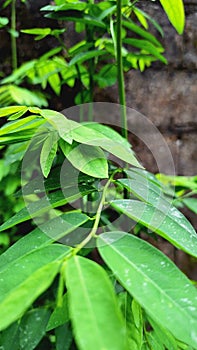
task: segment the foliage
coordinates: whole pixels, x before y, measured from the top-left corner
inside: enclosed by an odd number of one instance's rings
[[[190,280],[161,252],[140,238],[133,227],[133,220],[164,238],[176,247],[186,252],[192,256],[197,258],[197,236],[192,226],[183,215],[173,206],[169,191],[159,180],[141,167],[128,143],[114,131],[110,135],[108,127],[94,123],[80,124],[68,119],[58,112],[29,107],[18,106],[1,108],[1,116],[9,119],[0,132],[0,144],[6,144],[23,142],[24,150],[28,147],[28,154],[33,153],[38,175],[23,185],[21,194],[29,200],[28,205],[0,226],[2,232],[31,218],[43,219],[44,215],[49,215],[40,225],[8,249],[0,258],[2,288],[0,309],[2,316],[0,326],[3,331],[1,337],[3,344],[7,343],[11,328],[15,330],[15,340],[22,349],[27,342],[33,350],[46,333],[53,345],[54,338],[49,335],[54,333],[56,342],[63,342],[63,349],[70,348],[73,336],[79,349],[124,349],[147,349],[151,348],[197,349],[196,334],[196,324],[197,292]],[[132,167],[120,168],[107,159],[105,151],[112,152],[117,157],[132,165]],[[61,186],[60,176],[63,158],[67,158],[66,190]],[[102,266],[89,259],[89,254],[94,251],[96,245],[103,260]],[[43,309],[35,300],[51,286],[52,294],[42,301]],[[121,222],[114,220],[114,216],[125,221],[130,219],[128,232],[123,232]],[[81,197],[84,204],[88,201],[92,208],[82,205],[81,210],[75,209],[75,201]],[[29,326],[34,334],[27,332],[27,338],[22,335]],[[59,208],[55,215],[50,216],[51,208]],[[43,318],[42,328],[35,332],[39,325],[40,317]],[[35,170],[33,166],[29,171],[30,179]],[[103,185],[98,183],[102,178],[107,180]],[[73,334],[70,333],[70,321],[73,328]],[[79,183],[79,188],[75,186],[76,178]],[[64,331],[69,336],[66,341]],[[110,190],[113,183],[114,191]],[[102,232],[99,236],[98,229]]]
[[[106,125],[90,122],[78,123],[53,110],[38,108],[47,104],[43,96],[31,91],[27,96],[20,86],[26,79],[33,85],[41,85],[44,90],[48,83],[56,94],[60,94],[61,85],[65,83],[72,87],[78,77],[84,88],[80,96],[80,102],[91,101],[94,83],[102,87],[113,84],[117,77],[117,70],[122,71],[117,81],[121,85],[120,96],[124,88],[123,71],[132,68],[143,69],[157,59],[165,62],[162,45],[148,32],[148,20],[152,21],[161,32],[157,24],[133,4],[127,1],[119,2],[119,13],[115,1],[89,2],[57,1],[43,9],[48,17],[58,20],[75,22],[77,32],[85,31],[85,39],[66,51],[66,55],[62,56],[62,35],[64,30],[45,28],[22,30],[40,40],[49,35],[55,36],[61,45],[39,58],[25,63],[2,81],[4,97],[0,111],[0,117],[8,119],[0,130],[0,147],[5,147],[5,155],[0,164],[1,175],[5,188],[11,195],[17,190],[10,204],[13,208],[10,217],[6,217],[6,209],[0,229],[5,238],[9,230],[32,219],[32,224],[36,224],[29,233],[15,243],[0,256],[0,343],[3,349],[61,349],[100,350],[197,349],[197,292],[193,282],[186,277],[171,260],[141,237],[141,229],[146,228],[148,236],[159,235],[175,247],[197,258],[197,238],[195,230],[184,216],[176,207],[178,200],[195,209],[195,199],[186,196],[196,193],[196,178],[167,177],[163,175],[154,176],[146,171],[139,163],[128,141]],[[183,30],[184,18],[182,1],[178,1],[175,9],[173,0],[160,1],[170,20],[180,34]],[[116,162],[108,159],[108,153],[127,164],[120,168]],[[22,174],[21,189],[18,181],[17,170]],[[131,17],[134,13],[141,25],[135,24]],[[176,190],[174,195],[169,185],[173,180]],[[131,53],[128,48],[129,44],[136,49]],[[132,31],[138,38],[130,37]],[[8,5],[13,1],[7,0],[4,5]],[[19,105],[10,107],[15,101]],[[15,97],[10,93],[15,91]]]

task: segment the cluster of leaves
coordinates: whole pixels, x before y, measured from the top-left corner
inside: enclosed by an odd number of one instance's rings
[[[43,28],[23,29],[21,32],[36,36],[34,40],[41,40],[49,35],[56,38],[58,46],[41,57],[24,63],[9,76],[1,80],[1,84],[5,84],[0,90],[0,103],[2,107],[13,104],[47,106],[47,96],[37,92],[28,91],[22,87],[16,86],[24,83],[39,86],[44,90],[48,83],[55,94],[59,95],[63,84],[73,87],[77,78],[81,84],[81,91],[76,97],[76,103],[81,103],[93,101],[93,90],[96,85],[102,88],[113,85],[117,79],[117,72],[116,57],[117,46],[116,29],[117,25],[116,6],[116,1],[100,1],[96,3],[88,2],[63,1],[56,0],[54,5],[48,5],[41,9],[46,17],[65,22],[68,27],[70,22],[75,23],[75,29],[77,33],[81,33],[81,40],[73,46],[66,48],[62,36],[68,28],[60,29]],[[137,69],[143,70],[157,60],[167,63],[166,59],[163,55],[164,49],[159,41],[149,31],[149,22],[151,22],[163,36],[162,28],[149,15],[138,8],[132,2],[127,0],[122,2],[122,13],[123,17],[122,26],[122,53],[124,70]],[[161,1],[170,19],[181,34],[184,20],[184,12],[182,13],[182,4],[177,4],[179,10],[174,11],[170,4],[166,4]],[[180,14],[177,22],[176,13]],[[7,6],[11,1],[6,3]]]
[[[195,230],[183,215],[173,205],[170,193],[157,178],[143,169],[138,162],[127,141],[107,126],[91,122],[80,124],[52,110],[43,110],[36,107],[14,106],[1,109],[1,117],[8,117],[8,121],[0,130],[0,143],[6,145],[19,144],[15,152],[17,161],[24,154],[22,172],[27,166],[22,189],[16,195],[28,200],[29,204],[0,226],[2,232],[32,218],[40,220],[38,227],[17,242],[1,255],[0,262],[1,297],[0,304],[1,319],[0,324],[1,333],[0,342],[6,349],[36,348],[41,349],[47,345],[58,349],[78,349],[82,350],[97,349],[137,350],[155,349],[197,349],[197,292],[192,282],[161,252],[140,238],[140,232],[135,234],[134,221],[164,238],[176,247],[197,258],[197,238]],[[133,166],[121,168],[107,158],[107,152]],[[96,246],[102,259],[101,265],[90,259],[95,250]],[[76,209],[75,203],[80,198],[82,202],[81,210]],[[129,228],[127,232],[120,229],[127,220]],[[67,162],[63,173],[66,184],[61,181],[63,163]],[[107,179],[105,183],[99,182],[103,179]],[[33,159],[36,167],[31,166]],[[26,152],[28,161],[24,161]],[[40,296],[45,292],[45,298]]]

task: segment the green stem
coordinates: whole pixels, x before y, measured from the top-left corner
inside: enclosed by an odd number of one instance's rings
[[[94,224],[90,232],[86,238],[79,244],[78,243],[77,247],[72,250],[71,254],[69,254],[66,258],[66,260],[70,257],[77,254],[82,248],[86,246],[89,241],[94,237],[97,237],[96,233],[99,225],[100,220],[103,207],[105,203],[106,193],[109,186],[113,180],[114,175],[118,172],[120,172],[120,169],[116,169],[110,177],[105,186],[104,187],[100,203],[99,204],[95,218]]]
[[[12,29],[11,36],[11,42],[12,60],[12,68],[13,70],[17,68],[17,52],[16,35],[15,37],[16,29],[16,0],[12,0],[11,9],[11,31]]]
[[[117,60],[118,80],[118,86],[119,102],[121,106],[121,121],[122,133],[123,137],[128,138],[127,124],[126,103],[125,89],[124,74],[123,68],[122,51],[122,37],[121,33],[122,29],[122,15],[121,11],[122,7],[122,2],[121,0],[117,0],[117,21],[116,50],[117,50],[116,54]]]

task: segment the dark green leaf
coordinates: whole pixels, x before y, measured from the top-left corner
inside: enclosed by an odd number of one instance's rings
[[[82,52],[74,56],[69,63],[69,67],[70,66],[81,63],[96,57],[101,56],[107,53],[106,52],[105,50],[100,51],[98,50],[90,50],[92,51]]]
[[[46,327],[48,320],[50,316],[50,311],[46,309],[42,308],[37,308],[39,309],[34,309],[25,314],[22,319],[20,323],[19,329],[20,335],[20,350],[24,350],[22,349],[28,350],[26,349],[31,350],[35,349],[38,344],[43,337],[46,331]]]
[[[161,45],[160,43],[152,34],[145,30],[141,28],[131,21],[126,21],[124,20],[122,21],[123,27],[125,27],[137,34],[141,37],[145,39],[153,44],[157,47],[161,47]]]
[[[147,52],[147,53],[152,55],[154,56],[161,61],[166,64],[167,64],[167,62],[166,58],[162,55],[158,49],[158,48],[148,41],[139,39],[125,38],[127,39],[123,39],[123,42],[126,44],[128,44],[135,47]]]
[[[72,330],[70,324],[71,323],[67,323],[67,324],[61,326],[55,329],[56,343],[56,350],[70,350],[71,345],[73,338]]]
[[[111,232],[100,235],[98,239],[99,251],[103,259],[111,269],[116,277],[122,284],[125,288],[139,303],[147,312],[153,320],[163,327],[168,329],[176,338],[192,346],[197,349],[197,291],[189,280],[174,264],[174,263],[161,252],[146,242],[134,236],[120,232]]]

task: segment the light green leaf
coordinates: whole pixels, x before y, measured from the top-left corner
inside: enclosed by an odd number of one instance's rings
[[[84,144],[79,144],[79,145],[71,149],[69,153],[67,155],[65,154],[67,158],[75,168],[77,168],[79,171],[96,178],[108,178],[108,163],[104,153],[99,147],[86,145]]]
[[[5,26],[9,23],[9,19],[6,17],[0,17],[0,28],[4,27]]]
[[[71,132],[71,124],[69,119],[68,119],[62,114],[56,111],[44,109],[45,110],[41,110],[41,114],[58,132],[61,138],[62,138],[67,142],[71,144],[72,144],[72,140],[70,130]]]
[[[50,316],[50,311],[46,309],[42,308],[38,308],[30,311],[24,315],[20,323],[19,329],[20,335],[20,350],[24,350],[22,349],[29,350],[34,350],[45,334],[46,330],[46,326],[49,318]]]
[[[8,264],[6,268],[0,272],[0,279],[1,283],[0,288],[0,314],[1,312],[0,327],[1,330],[7,327],[21,316],[38,296],[48,288],[52,282],[59,269],[62,259],[67,255],[69,251],[67,247],[60,245],[55,245],[46,247],[31,253],[23,256],[19,259]]]
[[[75,256],[66,263],[65,273],[66,285],[68,289],[70,316],[73,324],[76,341],[80,350],[99,350],[103,349],[112,350],[128,350],[124,324],[111,283],[106,273],[98,264],[80,256]]]
[[[111,202],[111,206],[120,212],[126,215],[137,222],[142,224],[158,234],[169,241],[175,246],[181,249],[191,255],[197,258],[197,237],[196,233],[194,229],[187,219],[177,209],[173,207],[167,207],[167,212],[164,210],[145,203],[141,202],[137,200],[128,200],[115,200]]]
[[[192,346],[197,349],[197,291],[187,277],[178,269],[174,263],[161,252],[151,245],[135,236],[119,232],[111,232],[100,235],[98,241],[99,252],[116,277],[122,284],[125,288],[157,323],[168,330],[178,339]]]
[[[11,107],[6,107],[0,108],[0,117],[5,117],[10,116],[12,115],[13,117],[16,113],[20,112],[24,112],[25,114],[26,110],[26,106],[9,106]]]
[[[42,172],[45,177],[48,177],[50,171],[55,157],[57,152],[58,143],[58,136],[56,133],[56,132],[51,131],[44,142],[42,148],[40,156],[40,161]]]
[[[114,141],[118,142],[130,150],[131,146],[129,142],[116,131],[110,127],[99,123],[93,122],[84,122],[83,124],[91,130],[93,130],[97,131],[106,137]]]
[[[46,330],[49,331],[62,325],[69,321],[68,302],[68,298],[67,294],[64,294],[62,302],[62,305],[58,306],[58,304],[51,315],[47,325]]]
[[[184,5],[182,0],[175,0],[177,1],[171,0],[160,0],[160,2],[164,9],[167,15],[169,20],[175,28],[179,34],[182,34],[184,29],[185,22]]]
[[[145,30],[140,27],[131,21],[122,20],[123,27],[125,27],[137,34],[141,37],[145,39],[150,42],[157,47],[162,47],[160,43],[152,34]]]
[[[130,45],[138,48],[142,50],[143,52],[146,51],[147,53],[152,55],[164,63],[167,64],[167,60],[166,59],[160,52],[160,50],[158,50],[158,48],[148,41],[140,39],[126,38],[127,39],[123,39],[123,42]]]
[[[73,139],[77,142],[94,146],[98,146],[111,153],[122,160],[131,164],[138,167],[142,167],[137,160],[133,154],[133,151],[127,147],[121,143],[117,141],[115,141],[110,138],[105,136],[101,133],[97,131],[92,129],[91,133],[89,128],[76,122],[72,120],[70,120],[70,126],[72,129],[71,134]]]

